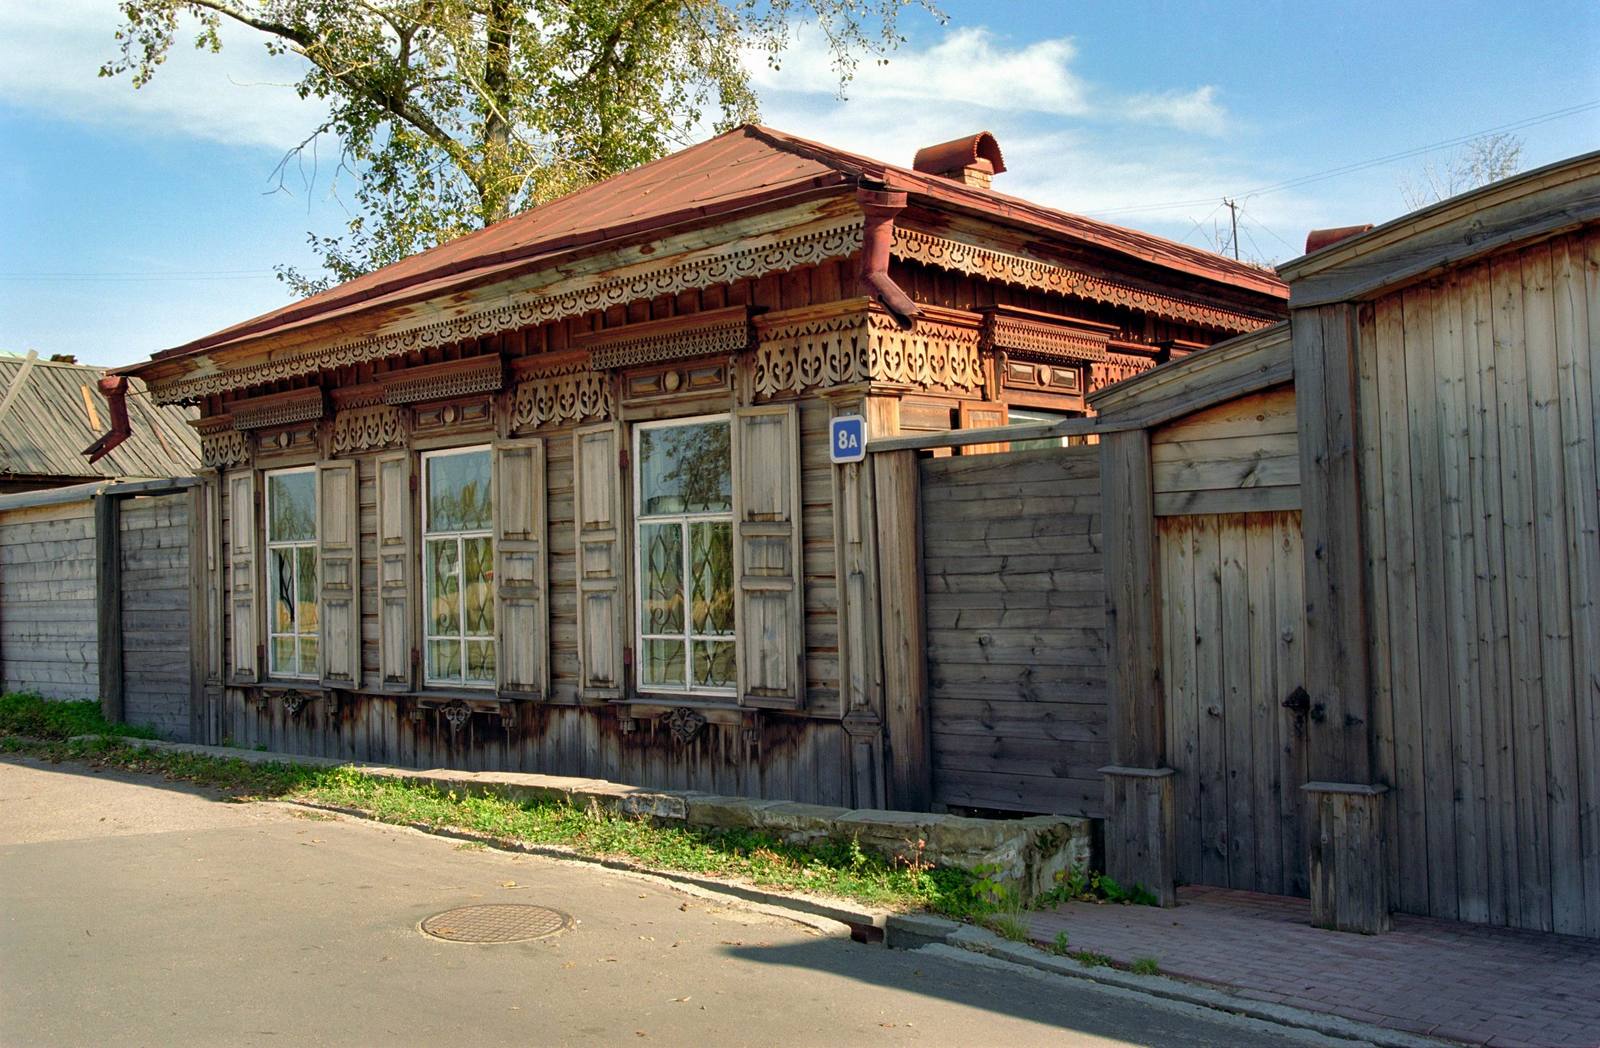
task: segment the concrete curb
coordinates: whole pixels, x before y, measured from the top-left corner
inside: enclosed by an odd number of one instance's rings
[[[1083,979],[1151,996],[1222,1011],[1279,1025],[1387,1048],[1436,1048],[1457,1043],[1421,1036],[1327,1014],[1242,997],[1236,993],[1168,976],[1138,975],[1115,968],[1086,966],[1070,958],[1055,956],[1028,944],[1007,941],[985,929],[927,915],[890,915],[885,930],[885,944],[891,948],[961,951],[1052,974]]]

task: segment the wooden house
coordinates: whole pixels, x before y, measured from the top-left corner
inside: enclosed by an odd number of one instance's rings
[[[1154,885],[1169,899],[1174,881],[1310,896],[1318,923],[1371,933],[1387,927],[1390,910],[1600,937],[1600,425],[1600,152],[1496,183],[1314,251],[1279,268],[1290,287],[1290,320],[1129,380],[1090,397],[1102,432],[1112,760],[1106,771],[1107,859],[1115,876]]]
[[[1282,318],[1286,291],[1272,275],[1180,244],[1040,207],[989,189],[1005,162],[987,133],[930,148],[904,169],[750,125],[320,294],[127,368],[160,403],[200,407],[204,643],[196,647],[213,734],[250,746],[414,764],[520,769],[852,806],[926,805],[926,797],[892,787],[896,682],[887,660],[880,564],[917,556],[914,532],[878,541],[872,462],[832,465],[827,436],[834,416],[862,415],[868,439],[1081,414],[1092,389]]]

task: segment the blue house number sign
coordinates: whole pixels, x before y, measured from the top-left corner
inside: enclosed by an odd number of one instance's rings
[[[866,451],[865,426],[864,417],[857,415],[847,415],[832,418],[830,425],[830,461],[835,464],[858,462],[864,459]]]

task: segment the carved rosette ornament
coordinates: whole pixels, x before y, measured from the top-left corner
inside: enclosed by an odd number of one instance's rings
[[[209,375],[149,383],[150,396],[158,404],[193,401],[203,396],[481,338],[664,295],[749,279],[855,254],[863,242],[860,217],[818,228],[806,229],[777,240],[741,246],[745,241],[725,245],[721,251],[692,259],[640,265],[580,288],[560,292],[562,280],[537,290],[510,293],[511,302],[456,317],[331,345],[320,345],[283,355],[268,362],[227,369]],[[663,254],[683,249],[670,240],[660,246]],[[579,275],[574,280],[593,279]]]
[[[332,450],[334,455],[346,455],[406,446],[406,433],[400,409],[382,404],[340,411],[335,418],[332,434]]]
[[[698,711],[691,707],[678,707],[669,712],[665,718],[668,727],[675,741],[681,744],[688,744],[703,730],[707,723],[706,718]]]
[[[519,432],[545,426],[609,419],[612,415],[612,389],[605,375],[577,367],[572,367],[558,372],[534,376],[518,383],[514,388],[511,398],[511,429]]]

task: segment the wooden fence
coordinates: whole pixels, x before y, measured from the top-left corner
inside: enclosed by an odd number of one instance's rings
[[[99,483],[0,497],[0,683],[6,691],[27,691],[62,700],[99,700],[109,718],[154,727],[163,737],[183,740],[198,736],[195,721],[199,713],[191,682],[194,582],[189,566],[193,543],[191,483],[184,480],[122,484]]]

